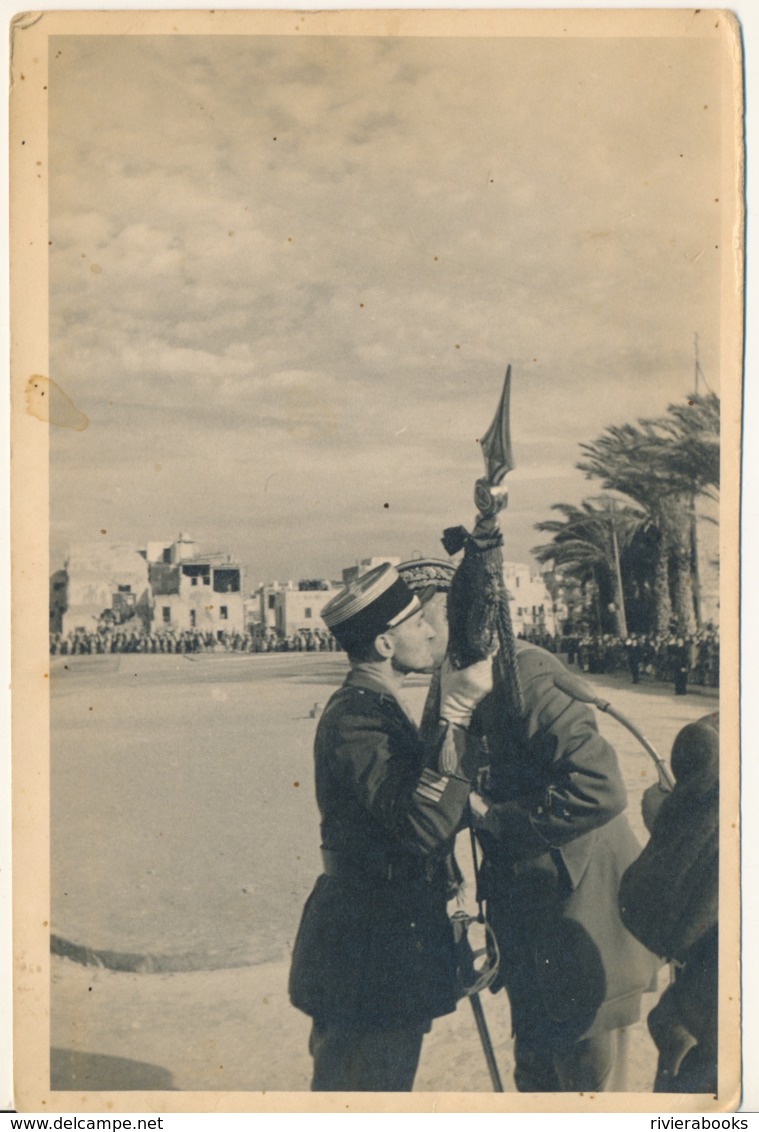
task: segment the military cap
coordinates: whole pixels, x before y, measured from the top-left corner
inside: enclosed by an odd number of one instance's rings
[[[400,624],[421,608],[419,597],[413,592],[391,564],[385,563],[366,573],[350,584],[327,603],[321,613],[322,618],[340,644],[345,647],[372,640],[381,633]]]
[[[398,573],[412,592],[417,594],[422,604],[430,600],[437,593],[443,592],[447,593],[450,589],[456,568],[451,562],[442,559],[426,558],[418,558],[401,563],[397,568]]]

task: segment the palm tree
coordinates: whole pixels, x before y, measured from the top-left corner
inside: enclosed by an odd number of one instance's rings
[[[670,474],[665,462],[666,444],[651,425],[641,422],[641,426],[609,426],[595,442],[580,446],[586,457],[575,466],[590,478],[599,478],[606,489],[619,491],[637,503],[646,513],[658,533],[658,540],[654,576],[656,632],[665,633],[668,629],[673,608],[682,632],[690,632],[695,626],[691,570],[690,511],[688,484]]]
[[[720,399],[712,393],[703,396],[693,392],[685,405],[668,405],[668,416],[648,422],[661,436],[669,441],[666,463],[671,474],[688,485],[689,497],[689,521],[692,574],[696,619],[701,621],[701,606],[698,547],[698,526],[696,502],[698,496],[704,496],[714,501],[718,500],[720,481]]]
[[[693,394],[686,405],[669,405],[667,417],[639,421],[638,425],[609,426],[595,442],[580,446],[586,458],[576,465],[590,478],[600,478],[605,489],[621,491],[645,510],[658,534],[658,553],[656,558],[654,587],[657,631],[666,632],[673,610],[680,632],[691,633],[697,627],[694,597],[694,552],[695,498],[698,493],[714,498],[719,485],[719,400],[712,394],[705,396]]]
[[[694,494],[703,494],[715,499],[720,486],[720,400],[715,394],[701,395],[693,392],[685,404],[670,404],[667,410],[668,416],[640,423],[651,426],[660,436],[671,442],[667,459],[671,471],[680,478],[687,480]]]
[[[656,566],[659,559],[659,531],[647,516],[640,528],[620,555],[621,574],[623,579],[628,626],[632,631],[649,634],[656,630],[655,612],[656,608],[655,593]]]
[[[545,520],[534,525],[539,532],[552,535],[552,540],[533,548],[532,552],[540,563],[552,562],[555,569],[576,580],[586,592],[590,582],[598,599],[596,613],[601,630],[606,628],[604,610],[613,606],[616,616],[616,629],[620,636],[626,636],[624,596],[619,583],[618,554],[627,549],[646,520],[645,513],[607,496],[584,500],[579,506],[563,503],[554,504],[551,509],[563,515],[561,519]]]

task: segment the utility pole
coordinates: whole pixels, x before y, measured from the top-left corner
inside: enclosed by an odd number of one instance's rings
[[[694,351],[695,373],[695,393],[700,396],[700,385],[702,382],[708,394],[713,394],[700,363],[699,340],[698,332],[694,332]]]
[[[697,626],[701,626],[701,607],[700,574],[698,552],[698,523],[695,492],[691,492],[690,501],[690,516],[692,559],[692,566],[694,597],[694,608]],[[694,331],[695,375],[695,394],[699,395],[699,379],[701,372],[699,353],[699,338],[698,333]]]
[[[611,496],[611,531],[618,599],[616,610],[620,638],[624,641],[627,637],[627,629],[625,605],[623,592],[620,559],[616,529],[615,516],[615,500]]]

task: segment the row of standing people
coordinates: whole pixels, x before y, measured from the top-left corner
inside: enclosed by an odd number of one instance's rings
[[[685,685],[690,683],[706,687],[717,688],[719,684],[719,633],[710,627],[690,636],[672,634],[632,634],[625,639],[610,634],[598,635],[568,635],[562,638],[561,651],[566,654],[567,663],[588,674],[605,674],[629,671],[633,683],[638,684],[642,678]]]
[[[553,654],[564,654],[569,665],[591,674],[606,674],[630,670],[633,684],[648,679],[685,685],[689,683],[715,688],[719,685],[719,637],[716,631],[708,630],[691,637],[633,634],[625,640],[611,635],[557,635],[535,632],[520,634],[521,638]],[[242,632],[236,630],[215,632],[196,629],[148,631],[144,629],[104,628],[50,634],[50,654],[54,656],[123,653],[153,653],[243,652],[248,653],[340,651],[341,647],[332,634],[318,627],[299,630],[285,636],[274,629],[257,626]]]
[[[92,631],[76,630],[66,633],[50,633],[50,654],[54,656],[79,655],[101,655],[115,653],[175,653],[234,652],[249,653],[338,651],[340,647],[331,634],[319,628],[300,630],[285,636],[272,630],[221,631],[217,632],[195,629],[150,631],[142,629],[105,629]]]

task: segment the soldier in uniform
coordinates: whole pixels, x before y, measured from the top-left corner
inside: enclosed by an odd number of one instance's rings
[[[466,741],[466,729],[475,706],[492,687],[492,660],[455,672],[444,664],[440,676],[440,720],[424,742],[399,697],[404,675],[432,669],[434,632],[424,617],[420,601],[388,563],[362,576],[325,605],[321,616],[349,657],[350,671],[342,687],[331,697],[319,722],[315,743],[316,796],[321,816],[323,870],[305,906],[294,947],[289,988],[292,1003],[313,1018],[310,1047],[314,1062],[313,1091],[400,1091],[411,1090],[424,1036],[434,1018],[456,1009],[454,939],[446,908],[449,891],[448,860],[477,769]]]
[[[686,695],[689,666],[689,649],[685,639],[679,636],[669,648],[669,653],[671,660],[675,690],[675,695]]]
[[[615,752],[598,731],[592,709],[566,692],[568,673],[558,658],[524,641],[516,641],[516,660],[526,709],[505,728],[495,692],[485,697],[473,715],[469,742],[476,742],[476,733],[486,736],[490,750],[472,761],[488,761],[487,789],[471,794],[472,813],[485,856],[480,883],[501,955],[500,975],[492,990],[505,986],[510,1000],[517,1089],[525,1092],[600,1091],[609,1083],[614,1053],[611,1033],[639,1019],[642,993],[654,988],[658,961],[622,924],[618,906],[620,877],[641,851],[625,816],[626,795]],[[443,605],[455,571],[448,562],[404,563],[398,571],[414,588],[435,581],[440,597],[432,601],[427,617],[436,625],[439,653],[447,633]]]
[[[632,678],[632,684],[638,684],[640,680],[641,654],[641,648],[637,637],[634,633],[625,643],[628,664]]]

